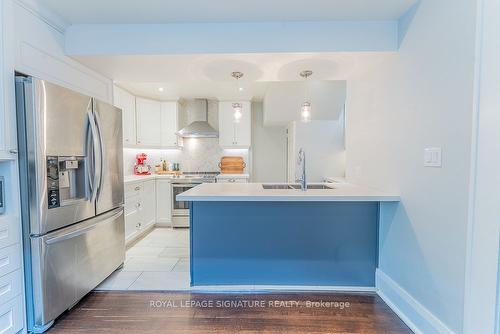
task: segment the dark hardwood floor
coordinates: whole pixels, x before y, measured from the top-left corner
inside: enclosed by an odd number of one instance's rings
[[[369,333],[412,333],[409,329],[376,294],[307,293],[265,294],[215,294],[181,293],[131,292],[93,292],[72,309],[61,316],[48,333],[52,334],[63,333],[190,333]]]

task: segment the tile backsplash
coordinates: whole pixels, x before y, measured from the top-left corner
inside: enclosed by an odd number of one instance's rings
[[[167,150],[155,149],[139,149],[125,148],[123,156],[124,160],[124,174],[127,175],[133,174],[133,169],[135,162],[135,156],[139,153],[145,153],[148,157],[147,163],[153,166],[160,163],[164,159],[170,162],[178,162],[182,171],[187,172],[219,172],[218,164],[222,156],[242,156],[247,166],[251,166],[249,159],[249,154],[247,149],[222,149],[219,145],[218,138],[186,138],[184,141],[184,147],[178,150],[172,149]],[[245,170],[246,174],[250,171]]]
[[[124,160],[124,174],[127,175],[133,174],[133,169],[135,162],[135,156],[139,153],[145,153],[148,157],[147,163],[153,167],[158,164],[164,159],[173,163],[175,162],[180,163],[181,170],[185,172],[216,172],[220,171],[218,164],[222,156],[242,156],[247,165],[251,166],[249,153],[249,149],[222,149],[219,145],[218,138],[183,138],[183,148],[179,149],[167,149],[169,150],[155,149],[125,148],[123,156]],[[180,129],[194,121],[207,120],[205,100],[192,100],[183,100],[180,106],[179,121]],[[208,122],[213,128],[218,129],[218,102],[213,100],[208,100]],[[247,166],[244,173],[250,173],[249,168]]]

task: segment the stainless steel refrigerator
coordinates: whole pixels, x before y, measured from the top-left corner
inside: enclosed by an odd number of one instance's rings
[[[36,333],[43,332],[51,326],[55,318],[76,303],[115,270],[123,264],[125,256],[124,219],[123,204],[124,200],[122,156],[122,121],[121,110],[99,100],[33,77],[16,76],[16,96],[17,108],[23,237],[27,304],[28,329]]]

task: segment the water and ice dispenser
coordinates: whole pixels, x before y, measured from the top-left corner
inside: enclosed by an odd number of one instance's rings
[[[83,157],[48,156],[47,159],[47,178],[48,200],[48,207],[49,209],[72,204],[76,201],[86,200],[88,197],[85,158]]]

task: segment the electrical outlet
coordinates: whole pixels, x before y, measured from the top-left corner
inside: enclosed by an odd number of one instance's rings
[[[424,151],[424,166],[427,167],[442,167],[442,152],[441,148],[426,148]]]

